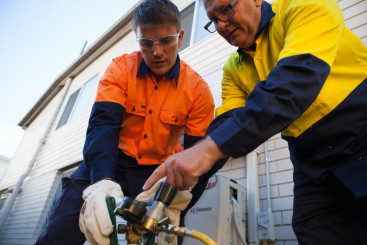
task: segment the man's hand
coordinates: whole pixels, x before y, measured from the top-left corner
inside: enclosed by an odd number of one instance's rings
[[[108,208],[106,202],[106,197],[110,196],[114,197],[117,205],[122,201],[123,195],[120,185],[111,180],[104,179],[95,183],[84,190],[82,197],[85,201],[80,212],[79,223],[80,230],[82,231],[89,242],[94,245],[106,245],[110,244],[109,236],[113,231],[113,225],[110,219]]]
[[[181,211],[185,209],[189,203],[193,195],[188,191],[178,191],[176,195],[169,206],[165,208],[164,214],[170,219],[171,224],[177,227],[179,226],[180,216]],[[154,200],[155,195],[159,188],[159,184],[167,179],[164,177],[156,182],[150,189],[139,194],[136,198],[137,201],[146,202],[149,200]],[[177,245],[177,240],[176,235],[170,235],[164,232],[160,232],[158,236],[158,244],[163,245]]]
[[[160,179],[165,176],[167,176],[166,182],[175,186],[179,190],[186,190],[195,185],[201,175],[209,171],[216,161],[225,156],[225,155],[210,137],[206,137],[203,141],[184,151],[173,155],[166,160],[162,165],[157,168],[145,183],[142,190],[148,190]]]

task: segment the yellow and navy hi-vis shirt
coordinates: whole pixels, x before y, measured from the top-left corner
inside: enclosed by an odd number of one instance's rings
[[[326,169],[330,168],[337,177],[343,176],[343,182],[357,195],[367,195],[367,164],[366,160],[367,152],[367,49],[360,39],[345,27],[343,16],[335,0],[310,1],[306,0],[278,0],[271,5],[263,1],[261,23],[254,46],[247,50],[241,49],[231,55],[223,68],[222,93],[223,105],[216,110],[217,121],[223,116],[230,117],[223,121],[210,135],[223,151],[234,157],[244,156],[273,135],[282,132],[282,137],[288,141],[292,160],[295,166],[305,169],[316,178]],[[353,164],[354,170],[344,167]],[[360,162],[354,159],[365,159]]]
[[[99,84],[96,100],[91,113],[84,150],[84,158],[86,165],[90,168],[92,176],[92,182],[105,177],[113,178],[120,151],[125,155],[135,159],[141,165],[152,165],[161,164],[171,155],[182,150],[180,143],[180,136],[184,132],[184,144],[186,148],[203,137],[214,116],[214,101],[207,83],[191,68],[177,56],[175,65],[161,81],[157,82],[143,58],[141,52],[135,52],[123,55],[114,59],[107,69]]]

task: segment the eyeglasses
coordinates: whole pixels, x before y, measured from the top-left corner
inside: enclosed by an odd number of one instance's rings
[[[208,32],[213,33],[216,31],[217,31],[218,25],[218,21],[226,22],[230,20],[232,18],[235,13],[233,9],[233,7],[237,2],[239,0],[232,0],[230,4],[220,10],[217,16],[212,20],[207,23],[204,27]]]
[[[177,33],[177,34],[165,36],[158,39],[152,39],[138,38],[136,39],[141,49],[146,50],[152,50],[155,45],[155,44],[159,44],[159,45],[162,49],[166,49],[171,47],[176,44],[177,44],[180,33]]]

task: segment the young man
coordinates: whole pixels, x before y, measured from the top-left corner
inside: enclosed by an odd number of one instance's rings
[[[343,14],[334,0],[309,1],[305,0],[277,0],[271,5],[261,0],[203,0],[210,22],[204,27],[211,32],[217,31],[230,44],[239,47],[238,51],[230,56],[223,70],[222,91],[223,104],[216,111],[217,117],[209,128],[209,136],[193,147],[171,157],[161,165],[146,183],[143,189],[148,189],[158,179],[166,174],[168,182],[180,189],[185,189],[194,185],[202,174],[206,172],[214,165],[213,172],[223,165],[214,163],[223,156],[243,157],[275,134],[281,132],[284,139],[288,141],[290,156],[294,166],[294,203],[293,228],[300,244],[316,245],[321,244],[367,244],[367,123],[367,48],[344,24]]]
[[[141,51],[116,57],[106,71],[99,84],[97,97],[91,113],[84,149],[84,161],[66,184],[54,210],[49,223],[39,238],[36,244],[83,244],[86,236],[92,244],[109,244],[109,238],[112,228],[106,208],[105,196],[114,196],[118,203],[124,196],[136,197],[142,190],[143,184],[153,171],[171,155],[182,150],[179,139],[184,131],[184,148],[189,147],[202,138],[214,115],[214,102],[209,88],[206,82],[184,62],[178,57],[178,49],[181,45],[184,32],[181,28],[179,11],[174,4],[166,0],[146,0],[137,7],[133,15],[132,24]],[[79,231],[79,222],[83,232]]]

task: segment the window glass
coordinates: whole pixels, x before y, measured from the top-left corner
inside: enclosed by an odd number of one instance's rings
[[[204,6],[203,1],[197,0],[197,4],[196,5],[198,9],[197,10],[194,32],[194,44],[202,40],[210,35],[212,33],[210,33],[204,29],[204,27],[209,21]]]
[[[75,105],[74,110],[73,110],[70,118],[70,122],[71,122],[78,118],[86,112],[88,105],[89,102],[91,98],[92,92],[93,92],[97,82],[98,81],[97,76],[96,76],[84,85],[82,88],[76,104]]]
[[[69,117],[73,108],[77,98],[80,91],[80,89],[79,89],[72,94],[70,96],[64,110],[59,122],[56,128],[57,129],[64,125],[68,122]]]
[[[10,196],[11,192],[6,191],[2,191],[4,192],[0,193],[0,211],[4,206],[8,197]]]
[[[181,28],[184,29],[184,36],[183,38],[181,47],[179,48],[179,52],[180,51],[190,46],[190,42],[192,29],[193,17],[195,5],[195,3],[192,3],[180,13],[181,17]]]
[[[72,94],[70,96],[64,110],[59,122],[56,128],[57,129],[66,124],[69,122],[73,121],[78,118],[86,112],[88,105],[95,87],[98,81],[98,76],[96,76],[89,81],[81,88],[80,88]]]
[[[203,1],[197,0],[191,4],[181,12],[181,28],[184,29],[184,36],[181,47],[180,47],[179,51],[181,51],[188,47],[192,44],[195,44],[212,34],[204,29],[205,24],[209,22],[204,6]]]

